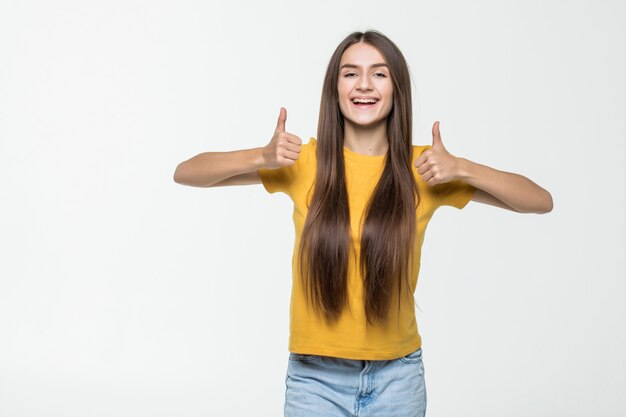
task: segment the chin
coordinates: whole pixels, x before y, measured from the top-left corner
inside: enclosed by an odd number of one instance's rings
[[[356,119],[346,119],[352,124],[356,126],[359,126],[364,127],[374,125],[379,123],[385,121],[386,118],[372,118],[370,119],[360,119],[362,120]]]

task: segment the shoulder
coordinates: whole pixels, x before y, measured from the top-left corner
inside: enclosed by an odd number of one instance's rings
[[[302,162],[308,165],[316,160],[316,149],[317,141],[315,137],[309,137],[308,142],[301,145],[301,152]]]

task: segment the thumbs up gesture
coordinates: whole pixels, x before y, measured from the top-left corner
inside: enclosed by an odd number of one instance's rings
[[[460,165],[459,159],[447,151],[444,146],[441,137],[439,129],[439,122],[435,121],[432,131],[433,137],[432,148],[424,150],[416,160],[414,164],[417,168],[418,172],[424,181],[431,186],[455,180],[459,177]]]
[[[270,143],[263,148],[264,166],[267,168],[276,169],[281,167],[294,165],[299,156],[302,141],[298,136],[285,132],[285,124],[287,116],[287,110],[281,107],[275,131]]]

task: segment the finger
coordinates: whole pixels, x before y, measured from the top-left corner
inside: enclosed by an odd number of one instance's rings
[[[418,170],[425,167],[430,166],[429,160],[421,157],[417,159],[416,160],[414,164]]]
[[[419,167],[417,167],[417,172],[421,175],[423,175],[427,173],[431,170],[432,166],[428,164],[423,164]]]
[[[289,159],[296,160],[301,152],[302,146],[301,144],[302,142],[300,138],[294,135],[287,133],[282,133],[279,141],[278,150],[278,154],[283,156]]]
[[[297,159],[301,151],[301,149],[300,148],[296,148],[289,146],[291,147],[286,147],[282,148],[283,154],[291,159]]]
[[[414,164],[417,168],[418,167],[420,166],[427,161],[427,157],[425,155],[421,154],[418,158],[415,159]]]
[[[285,126],[287,115],[287,110],[282,107],[281,106],[280,112],[277,123],[275,132],[284,132],[285,130]]]
[[[286,141],[281,143],[281,146],[285,149],[294,152],[300,152],[302,144],[302,141],[298,136],[287,133],[285,133],[281,136],[286,139]]]
[[[293,134],[287,133],[285,133],[285,137],[286,137],[289,143],[294,145],[301,146],[302,144],[302,140],[297,136]]]
[[[282,149],[284,150],[279,151],[278,153],[278,157],[279,159],[283,159],[285,161],[291,161],[295,163],[295,162],[299,157],[299,152],[289,151],[291,150]]]
[[[430,169],[435,166],[433,159],[424,159],[422,163],[418,163],[417,159],[416,162],[416,168],[419,173],[422,174],[426,172]]]
[[[438,172],[437,170],[433,168],[434,169],[430,169],[421,175],[422,179],[427,183],[430,185],[435,185],[439,182],[437,174]]]
[[[425,148],[415,160],[414,165],[418,167],[428,160],[428,155],[429,157],[430,152],[427,153],[430,147],[426,148]]]
[[[433,177],[434,179],[434,174],[430,169],[422,174],[420,174],[423,181],[428,183]]]
[[[433,136],[433,140],[432,145],[433,148],[438,147],[443,147],[439,126],[439,121],[436,121],[433,126],[432,132]]]

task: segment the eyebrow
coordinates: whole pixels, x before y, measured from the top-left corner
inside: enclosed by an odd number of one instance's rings
[[[347,68],[360,68],[356,65],[347,63],[341,66],[340,69]],[[383,63],[378,63],[371,65],[372,68],[377,67],[384,67],[382,66],[389,68],[387,64]]]

